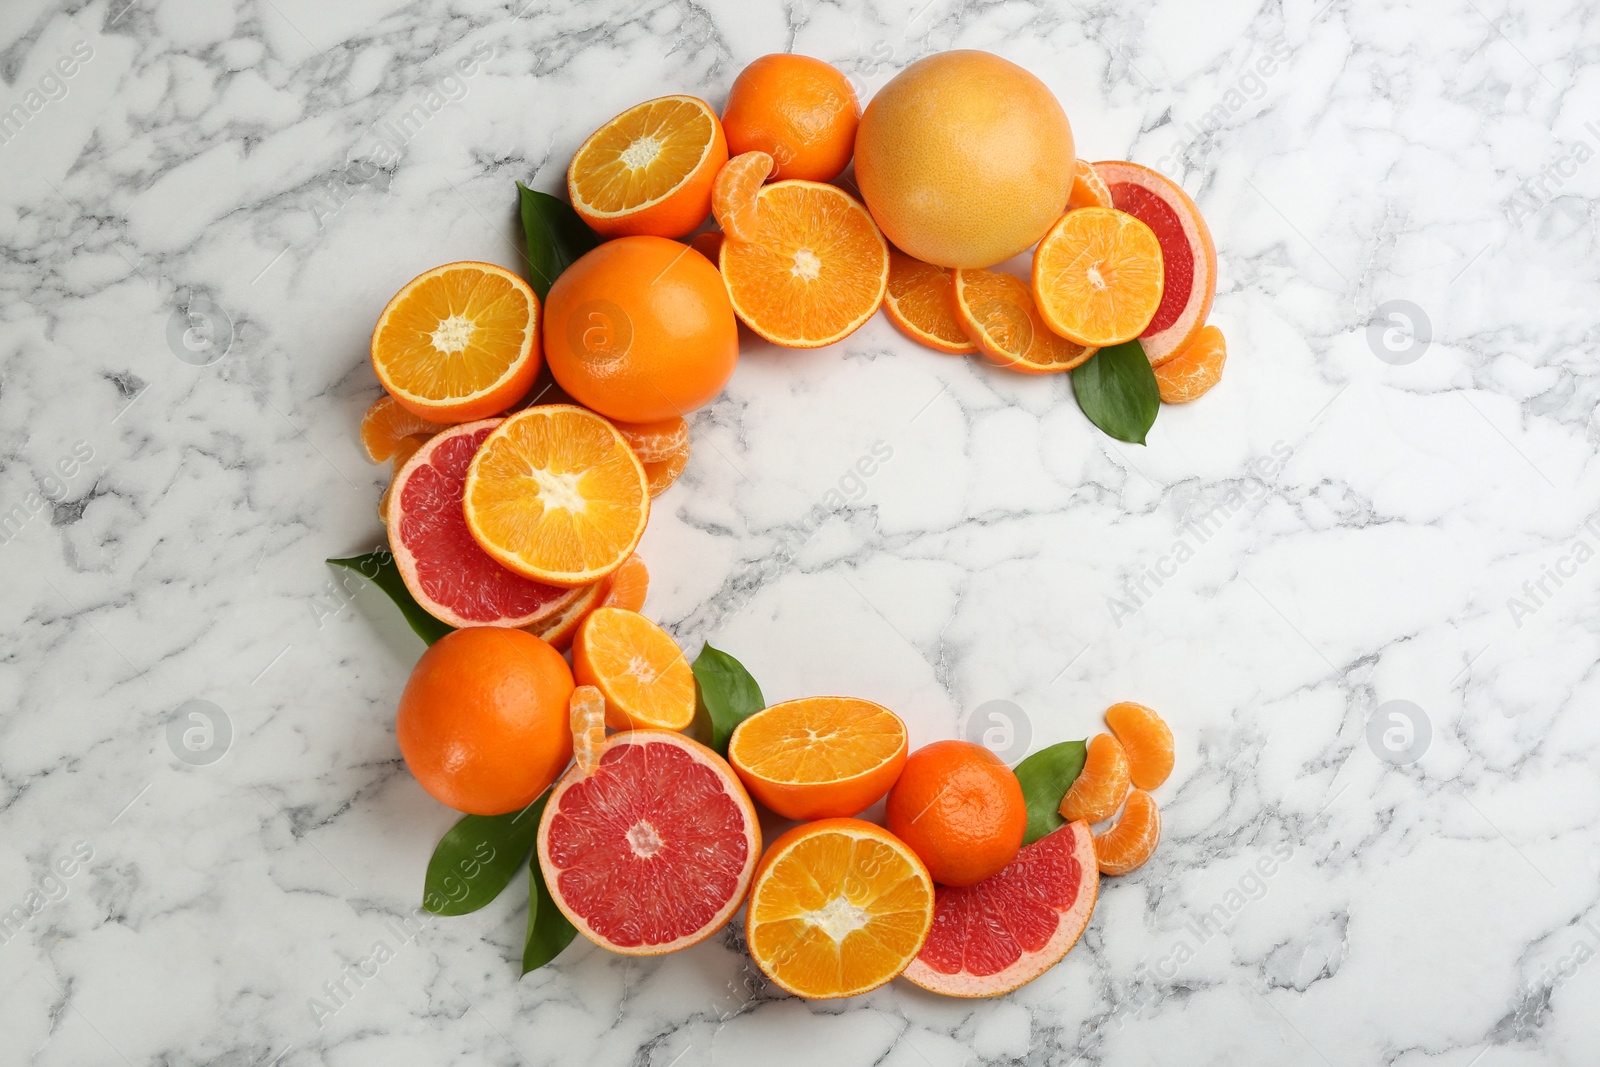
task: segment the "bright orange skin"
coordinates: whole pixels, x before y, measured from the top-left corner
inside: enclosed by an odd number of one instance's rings
[[[474,627],[451,632],[428,649],[415,666],[400,699],[396,723],[397,739],[407,766],[428,793],[445,805],[475,815],[498,815],[523,809],[548,788],[573,756],[568,706],[574,687],[572,675],[560,653],[539,638],[520,630],[495,627]]]
[[[862,109],[853,87],[839,70],[820,60],[806,56],[773,53],[753,61],[735,78],[721,119],[730,157],[757,150],[771,155],[775,161],[774,180],[793,178],[826,182],[838,176],[850,162]]]
[[[887,801],[887,824],[891,832],[911,847],[924,862],[937,883],[954,886],[972,885],[998,872],[1014,859],[1023,842],[1027,817],[1021,786],[1012,770],[987,748],[969,741],[946,740],[932,743],[911,754]]]
[[[603,243],[572,264],[551,287],[545,307],[544,336],[548,364],[558,384],[578,402],[607,417],[628,422],[648,422],[686,414],[712,401],[722,390],[734,371],[738,354],[738,331],[732,305],[716,267],[688,245],[658,237],[632,236]]]

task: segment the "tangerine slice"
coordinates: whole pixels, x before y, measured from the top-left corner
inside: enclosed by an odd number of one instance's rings
[[[1008,369],[1031,374],[1056,373],[1070,370],[1087,361],[1097,349],[1078,345],[1057,335],[1046,326],[1028,286],[1013,275],[982,269],[956,269],[952,276],[955,309],[968,335],[989,360]]]
[[[690,450],[687,446],[663,461],[645,463],[644,467],[648,481],[650,497],[654,498],[662,494],[675,483],[685,470],[690,456]]]
[[[935,889],[926,868],[907,845],[879,826],[859,820],[840,818],[801,824],[776,839],[762,859],[752,885],[746,920],[747,943],[754,962],[780,988],[806,998],[852,997],[883,985],[906,969],[926,941],[934,913]]]
[[[582,776],[588,777],[598,769],[606,738],[604,697],[595,686],[579,685],[574,690],[569,702],[570,725],[573,738],[574,760]]]
[[[638,457],[642,463],[661,462],[688,448],[689,442],[689,429],[686,420],[679,416],[671,416],[658,421],[635,423],[611,420]]]
[[[710,214],[713,178],[728,157],[725,137],[718,117],[705,101],[684,94],[651,99],[628,109],[605,123],[581,145],[568,167],[568,193],[574,209],[593,230],[607,237],[642,234],[676,238],[689,234]]]
[[[1210,390],[1220,380],[1226,359],[1226,343],[1223,333],[1218,327],[1208,324],[1187,344],[1172,357],[1154,368],[1161,401],[1170,404],[1179,404],[1193,401]]]
[[[410,437],[417,436],[424,440],[445,428],[448,424],[434,422],[416,415],[396,402],[392,395],[385,393],[369,407],[360,424],[360,439],[371,461],[377,464],[396,457],[396,470],[405,460],[397,457]],[[420,441],[410,445],[406,457],[417,448]]]
[[[645,471],[621,434],[604,417],[577,406],[545,405],[528,408],[509,416],[483,442],[469,467],[462,506],[471,534],[489,555],[514,572],[539,581],[567,587],[591,584],[618,568],[638,544],[649,516],[649,499]]]
[[[1163,298],[1162,247],[1151,228],[1131,215],[1112,208],[1089,207],[1066,212],[1048,232],[1035,250],[1031,284],[1042,316],[1051,330],[1079,344],[1104,348],[1136,338],[1150,324]]]
[[[951,274],[948,269],[923,262],[891,247],[889,273],[883,307],[889,320],[904,334],[925,347],[951,354],[972,354],[979,350],[968,334],[955,310]]]
[[[637,611],[642,609],[649,587],[649,574],[645,562],[634,553],[609,578],[609,587],[602,600],[602,605]]]
[[[1167,724],[1151,708],[1132,702],[1121,702],[1106,710],[1105,720],[1127,755],[1132,784],[1139,789],[1150,790],[1159,787],[1170,775],[1175,761],[1173,736]]]
[[[581,623],[573,643],[573,672],[578,685],[595,685],[605,696],[607,723],[615,730],[653,728],[683,730],[694,718],[696,702],[695,680],[686,657],[673,638],[660,627],[636,612],[615,607],[598,607]]]
[[[371,339],[371,361],[378,380],[398,404],[424,420],[437,423],[462,423],[500,414],[526,394],[540,368],[540,306],[536,296],[521,277],[492,263],[460,262],[437,267],[414,278],[393,297],[380,315]]]
[[[1140,789],[1134,789],[1128,795],[1121,818],[1109,829],[1094,837],[1094,850],[1100,874],[1121,875],[1137,869],[1149,859],[1159,842],[1161,825],[1159,808],[1150,794]]]
[[[1101,207],[1110,208],[1114,206],[1113,198],[1109,188],[1093,164],[1079,158],[1075,163],[1073,180],[1067,204],[1068,210],[1086,207]]]
[[[712,214],[727,237],[739,241],[754,241],[758,234],[758,192],[775,167],[773,157],[764,151],[750,151],[732,157],[720,168],[713,183]]]
[[[754,242],[725,240],[720,252],[721,271],[737,316],[763,338],[785,347],[817,348],[843,339],[867,321],[883,302],[889,271],[888,245],[864,206],[847,193],[831,185],[801,180],[783,180],[763,186],[758,192],[759,218]]]
[[[1065,794],[1059,807],[1059,814],[1069,822],[1078,820],[1093,824],[1110,818],[1122,805],[1130,789],[1130,775],[1128,759],[1120,743],[1112,735],[1101,733],[1088,742],[1086,760],[1079,776]]]
[[[888,709],[867,700],[847,697],[810,697],[783,702],[749,716],[736,727],[729,741],[728,760],[754,798],[776,813],[790,819],[807,820],[856,815],[885,795],[898,777],[907,759],[907,730],[901,719]]]

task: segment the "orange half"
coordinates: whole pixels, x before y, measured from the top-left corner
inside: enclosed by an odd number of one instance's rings
[[[693,719],[696,702],[695,681],[688,660],[674,639],[656,624],[636,612],[620,608],[600,606],[580,624],[572,646],[574,678],[578,685],[594,685],[605,697],[607,725],[616,730],[656,728],[678,731],[687,727]]]
[[[890,247],[890,267],[883,307],[891,323],[913,340],[929,348],[951,354],[971,354],[979,351],[963,326],[954,306],[951,273],[948,269],[924,262]]]
[[[573,207],[592,229],[607,237],[640,234],[677,238],[694,231],[710,213],[713,179],[728,157],[725,137],[717,115],[704,100],[685,94],[657,98],[633,106],[605,123],[580,146],[568,169],[568,191]]]
[[[968,335],[991,362],[1024,373],[1037,374],[1066,372],[1088,360],[1097,349],[1070,342],[1048,329],[1026,284],[1011,274],[983,269],[956,269],[951,276],[955,310]]]
[[[712,214],[728,238],[743,241],[755,240],[758,232],[758,192],[775,167],[773,157],[764,151],[750,151],[731,157],[719,171],[713,183]]]
[[[1113,208],[1087,207],[1065,213],[1038,244],[1033,260],[1032,287],[1040,312],[1050,329],[1077,344],[1105,348],[1137,338],[1151,322],[1161,302],[1165,285],[1161,245],[1152,229],[1134,216]]]
[[[776,704],[741,721],[729,740],[728,759],[752,796],[776,813],[790,819],[806,820],[857,815],[887,793],[904,767],[907,753],[907,730],[902,720],[891,711],[870,701],[847,697],[811,697]]]

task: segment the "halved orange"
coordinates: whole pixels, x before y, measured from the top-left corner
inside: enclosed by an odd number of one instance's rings
[[[890,247],[890,267],[883,307],[891,323],[913,340],[927,347],[950,354],[972,354],[979,350],[968,335],[955,311],[951,273],[948,269],[923,262]]]
[[[771,980],[786,991],[809,999],[858,996],[886,983],[906,969],[927,939],[934,912],[935,888],[926,868],[906,844],[879,826],[854,819],[827,819],[796,826],[773,842],[758,865],[750,893],[745,925],[750,956]]]
[[[657,98],[633,106],[605,123],[580,146],[568,169],[568,191],[573,207],[590,227],[605,237],[642,234],[676,238],[692,233],[710,213],[713,179],[728,157],[725,137],[717,115],[704,100],[685,94]]]
[[[1226,359],[1226,341],[1219,327],[1207,324],[1186,344],[1171,357],[1154,368],[1161,401],[1168,404],[1179,404],[1193,401],[1210,390],[1220,380]]]
[[[1146,790],[1155,789],[1165,782],[1174,767],[1174,740],[1170,728],[1154,710],[1134,702],[1119,702],[1106,710],[1105,720],[1127,755],[1131,780],[1135,787]]]
[[[779,703],[746,718],[732,731],[727,758],[752,796],[774,812],[790,819],[806,820],[857,815],[886,794],[904,768],[907,752],[907,730],[902,720],[888,709],[864,699],[826,696],[797,699]]]
[[[1066,212],[1038,243],[1033,260],[1032,289],[1041,314],[1052,331],[1081,345],[1106,347],[1135,339],[1149,325],[1162,301],[1164,277],[1161,245],[1151,228],[1130,214],[1106,207],[1088,207]]]
[[[1092,824],[1110,818],[1122,805],[1130,790],[1130,773],[1128,759],[1121,745],[1113,735],[1101,733],[1088,742],[1086,760],[1081,772],[1064,796],[1059,806],[1059,814],[1069,822],[1080,820]]]
[[[724,240],[719,265],[737,316],[757,333],[777,345],[804,348],[822,347],[848,336],[868,320],[883,301],[889,272],[888,245],[865,207],[847,193],[831,185],[801,180],[783,180],[763,186],[758,192],[759,210],[756,238],[752,241]]]
[[[671,416],[658,421],[634,423],[612,420],[613,424],[618,430],[643,463],[659,462],[669,459],[689,446],[689,429],[686,420],[679,416]]]
[[[952,289],[957,315],[968,335],[993,363],[1024,373],[1037,374],[1066,372],[1088,360],[1097,349],[1073,343],[1052,332],[1045,324],[1027,284],[1010,274],[983,269],[958,269],[952,272]]]
[[[360,439],[371,461],[377,464],[396,457],[403,451],[408,450],[406,458],[420,445],[421,441],[444,429],[447,424],[434,422],[419,416],[397,403],[393,396],[385,393],[372,404],[363,417],[360,427]],[[407,442],[413,435],[422,439],[415,442]],[[403,465],[404,459],[397,459],[396,469]]]
[[[1094,837],[1094,849],[1098,868],[1102,874],[1119,875],[1131,872],[1149,859],[1159,842],[1161,827],[1159,808],[1150,794],[1140,789],[1134,789],[1129,793],[1121,816],[1112,827]]]
[[[540,405],[509,415],[481,444],[468,470],[462,506],[470,533],[490,556],[515,573],[549,584],[572,587],[594,583],[620,567],[637,545],[649,517],[649,497],[645,471],[627,442],[608,420],[586,409],[568,405]]]
[[[1068,210],[1086,207],[1099,207],[1110,208],[1114,206],[1112,194],[1104,179],[1090,162],[1078,158],[1075,164],[1073,180],[1067,204]]]
[[[373,332],[370,351],[373,368],[384,389],[405,409],[430,422],[451,424],[477,420],[502,413],[526,394],[540,368],[540,304],[523,278],[493,263],[459,262],[434,268],[409,281],[386,305]]]
[[[718,172],[713,184],[712,214],[727,237],[736,240],[751,241],[757,238],[758,192],[774,168],[774,157],[763,151],[750,151],[731,157]]]
[[[594,685],[605,697],[607,724],[617,730],[656,728],[681,731],[692,722],[696,704],[695,680],[688,661],[674,639],[657,625],[636,612],[615,607],[601,607],[592,612],[579,627],[573,643],[573,673],[578,685]]]

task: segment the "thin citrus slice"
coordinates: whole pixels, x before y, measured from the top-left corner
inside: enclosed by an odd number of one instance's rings
[[[978,350],[963,326],[954,308],[951,272],[947,269],[920,261],[890,247],[890,267],[883,307],[892,324],[917,343],[948,354],[971,354]]]
[[[1165,782],[1174,767],[1174,740],[1170,729],[1157,713],[1145,706],[1132,702],[1121,702],[1109,708],[1105,714],[1105,720],[1125,751],[1128,760],[1131,780],[1136,788],[1148,790],[1155,789]]]
[[[547,405],[528,408],[509,416],[482,443],[468,470],[463,508],[470,533],[488,554],[510,569],[535,580],[568,587],[591,584],[618,568],[638,543],[649,516],[649,498],[645,471],[621,434],[604,417],[577,406]]]
[[[579,627],[592,611],[604,604],[612,584],[612,577],[608,576],[599,581],[575,590],[578,595],[571,603],[547,619],[526,629],[558,650],[565,651],[570,647]]]
[[[715,266],[719,263],[720,249],[725,237],[722,233],[714,231],[707,231],[693,235],[690,241],[691,247],[704,256]]]
[[[901,719],[886,708],[866,700],[847,697],[810,697],[779,703],[746,718],[733,730],[728,747],[728,759],[753,797],[775,813],[791,819],[806,820],[857,815],[886,794],[904,768],[907,752],[907,730]]]
[[[1120,808],[1130,789],[1130,775],[1128,759],[1120,743],[1111,734],[1098,734],[1088,742],[1086,761],[1080,774],[1063,798],[1059,807],[1061,817],[1069,821],[1081,820],[1092,824],[1108,819]]]
[[[719,119],[706,102],[692,96],[674,94],[637,104],[606,122],[580,146],[568,169],[568,192],[574,209],[593,230],[607,237],[640,234],[679,238],[695,230],[710,213],[713,179],[728,157],[726,141]]]
[[[598,769],[606,738],[604,697],[596,687],[585,685],[575,687],[569,703],[570,724],[573,737],[573,749],[576,766],[584,777],[591,775]]]
[[[492,263],[460,262],[437,267],[414,278],[393,297],[380,316],[371,339],[371,362],[381,385],[403,407],[422,419],[440,423],[462,423],[500,414],[526,394],[540,368],[540,307],[537,297],[521,277]]]
[[[1052,331],[1079,344],[1104,348],[1134,339],[1148,326],[1161,302],[1163,290],[1162,249],[1153,231],[1136,217],[1112,208],[1090,207],[1066,212],[1038,243],[1033,260],[1032,289],[1041,314]]]
[[[758,192],[774,168],[774,157],[763,151],[750,151],[732,157],[719,170],[713,183],[712,214],[727,237],[739,241],[754,241],[758,234]]]
[[[689,444],[689,429],[686,420],[679,416],[672,417],[652,422],[634,423],[611,420],[642,463],[661,462],[686,449]]]
[[[468,470],[477,449],[504,420],[493,419],[452,427],[426,441],[398,473],[390,489],[386,522],[395,563],[410,595],[433,616],[456,628],[489,625],[509,627],[533,627],[558,613],[576,599],[579,592],[525,578],[509,570],[485,553],[469,532],[461,505]]]
[[[752,242],[725,240],[720,253],[720,267],[736,313],[754,332],[778,345],[805,348],[820,347],[843,339],[867,321],[883,301],[889,270],[888,246],[864,205],[833,185],[786,179],[760,188],[756,238]]]
[[[1193,401],[1210,390],[1220,380],[1226,359],[1226,342],[1220,328],[1208,324],[1187,344],[1172,357],[1154,368],[1160,397],[1164,403],[1179,404]]]
[[[607,739],[597,770],[586,776],[574,767],[552,788],[537,835],[537,857],[553,902],[579,932],[606,949],[629,955],[658,955],[691,946],[723,928],[745,898],[762,847],[754,805],[727,764],[710,749],[676,732],[642,730],[616,734]]]
[[[1067,204],[1068,210],[1086,207],[1104,207],[1109,208],[1115,206],[1109,188],[1092,163],[1079,159],[1075,163],[1073,180]]]
[[[690,456],[690,451],[687,446],[664,460],[644,463],[644,467],[648,481],[650,497],[654,498],[662,494],[675,483],[685,470]]]
[[[1012,275],[984,269],[956,269],[952,275],[955,310],[967,334],[989,360],[1010,370],[1034,374],[1066,372],[1087,361],[1097,349],[1075,344],[1053,333],[1042,320],[1028,285]]]
[[[1140,789],[1134,789],[1129,793],[1121,816],[1112,827],[1094,837],[1094,850],[1100,874],[1119,875],[1128,873],[1144,864],[1154,852],[1160,837],[1161,822],[1158,806],[1150,794]]]
[[[360,427],[360,438],[371,462],[380,463],[395,457],[411,436],[419,436],[425,439],[445,428],[449,424],[432,422],[413,413],[396,402],[392,396],[386,392],[372,404],[364,415]]]
[[[632,611],[641,611],[646,597],[649,584],[649,571],[643,560],[636,554],[630,556],[609,578],[609,587],[603,598],[603,606],[617,607]]]
[[[904,971],[923,946],[933,918],[935,889],[926,868],[907,845],[879,826],[859,820],[839,818],[803,824],[778,837],[762,859],[752,886],[746,920],[747,943],[753,960],[774,983],[790,993],[809,998],[850,997],[877,988]]]
[[[651,728],[682,730],[693,720],[696,702],[695,680],[686,657],[674,639],[657,625],[636,612],[614,607],[597,607],[580,626],[573,643],[573,675],[579,685],[594,685],[605,695],[607,723],[616,730]]]
[[[1097,901],[1099,876],[1093,842],[1087,824],[1077,820],[1022,848],[1013,861],[997,873],[972,886],[937,888],[934,922],[927,941],[905,974],[908,980],[928,990],[950,996],[977,997],[1003,995],[1032,980],[1061,960],[1080,939]]]

